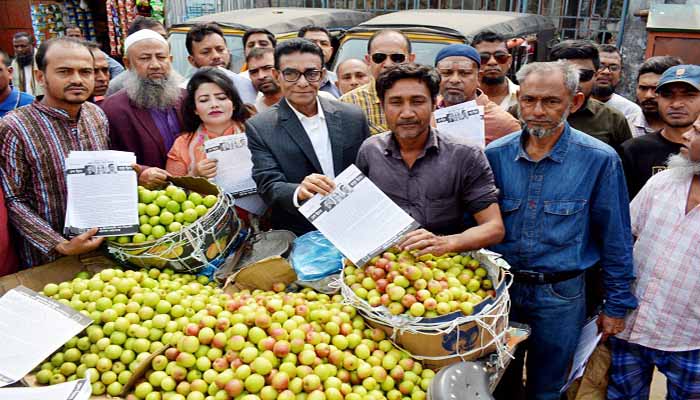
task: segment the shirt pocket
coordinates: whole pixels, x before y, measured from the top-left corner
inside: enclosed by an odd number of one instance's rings
[[[585,210],[587,200],[559,200],[557,201],[544,201],[544,210],[542,242],[550,245],[562,247],[580,243],[583,237]]]
[[[522,199],[510,198],[505,197],[501,201],[499,205],[501,211],[505,229],[506,229],[505,242],[517,240],[519,228],[517,226],[517,217],[516,215],[521,206]]]
[[[461,232],[463,227],[463,216],[460,212],[460,208],[455,197],[446,197],[442,198],[426,198],[427,204],[425,217],[427,226],[429,230],[444,233],[454,233]]]

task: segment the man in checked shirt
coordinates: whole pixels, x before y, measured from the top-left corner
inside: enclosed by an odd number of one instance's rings
[[[700,399],[700,305],[696,297],[700,291],[700,118],[690,130],[684,134],[680,154],[669,157],[667,170],[658,173],[650,179],[631,203],[631,228],[636,240],[634,247],[634,267],[637,278],[634,290],[639,300],[639,307],[626,318],[626,330],[611,339],[612,361],[607,399],[648,399],[654,366],[667,377],[667,399]],[[696,76],[689,84],[700,85],[700,76]],[[681,75],[683,79],[693,79]]]

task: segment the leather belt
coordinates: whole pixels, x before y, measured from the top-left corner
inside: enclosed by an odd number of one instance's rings
[[[533,284],[549,284],[556,283],[572,279],[584,273],[583,269],[574,271],[569,271],[549,273],[545,273],[530,271],[519,271],[513,272],[514,279],[516,282]]]

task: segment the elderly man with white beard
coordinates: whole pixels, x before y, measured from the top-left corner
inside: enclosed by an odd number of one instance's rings
[[[639,299],[639,308],[628,316],[625,323],[626,329],[611,340],[612,358],[607,398],[612,400],[648,398],[652,376],[655,367],[667,377],[668,399],[700,399],[700,304],[695,297],[700,290],[700,118],[690,129],[684,133],[680,153],[669,158],[667,169],[654,175],[630,204],[632,233],[636,238],[634,246],[634,267],[637,278],[635,292]],[[700,76],[695,81],[700,83]]]
[[[182,126],[181,103],[186,92],[180,88],[181,78],[172,70],[170,50],[167,41],[157,32],[148,29],[144,29],[130,35],[125,42],[125,52],[124,63],[127,68],[124,88],[108,98],[101,104],[109,120],[111,145],[112,149],[136,153],[140,185],[152,188],[160,186],[167,180],[167,173],[164,169],[169,151]]]

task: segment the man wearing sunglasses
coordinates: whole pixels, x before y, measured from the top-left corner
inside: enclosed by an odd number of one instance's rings
[[[568,119],[571,126],[592,136],[612,146],[619,154],[621,149],[621,144],[626,140],[632,137],[629,125],[624,115],[615,109],[606,105],[591,97],[592,93],[595,75],[600,67],[600,61],[598,49],[592,42],[581,40],[568,40],[559,43],[552,48],[550,55],[551,61],[566,60],[579,68],[579,89],[584,95],[584,102],[582,106],[572,112]]]
[[[474,101],[484,108],[484,124],[486,144],[492,141],[515,131],[519,131],[521,127],[518,121],[506,111],[500,108],[499,105],[490,100],[478,87],[479,71],[481,59],[476,49],[471,46],[463,44],[452,44],[441,49],[436,56],[436,69],[441,77],[440,84],[440,97],[436,103],[437,108],[448,107],[470,101]]]
[[[619,84],[621,80],[622,64],[622,56],[616,46],[607,44],[599,46],[599,50],[600,66],[595,77],[594,82],[592,97],[617,110],[623,113],[626,118],[629,122],[632,130],[631,121],[635,121],[642,112],[641,108],[633,102],[615,93],[615,89]]]
[[[480,53],[480,88],[490,100],[500,105],[503,110],[507,110],[512,106],[517,105],[517,92],[519,87],[515,84],[506,76],[512,65],[512,57],[508,51],[505,38],[501,35],[495,32],[489,31],[483,31],[475,36],[471,45]]]
[[[264,112],[246,121],[246,132],[253,163],[253,176],[260,194],[272,212],[271,221],[274,228],[290,230],[299,235],[315,229],[298,211],[299,205],[316,194],[328,195],[334,188],[333,178],[354,162],[361,143],[370,135],[366,119],[360,110],[356,107],[320,97],[318,92],[325,73],[323,52],[318,46],[305,39],[293,39],[280,43],[275,50],[275,68],[272,72],[281,87],[284,98]]]
[[[340,101],[357,105],[362,109],[368,119],[370,130],[373,135],[387,131],[388,127],[385,115],[375,88],[375,81],[382,72],[395,65],[414,61],[416,55],[412,53],[410,40],[402,32],[394,30],[380,30],[373,34],[368,43],[368,53],[365,57],[365,61],[369,67],[373,79],[369,83],[341,96]]]

